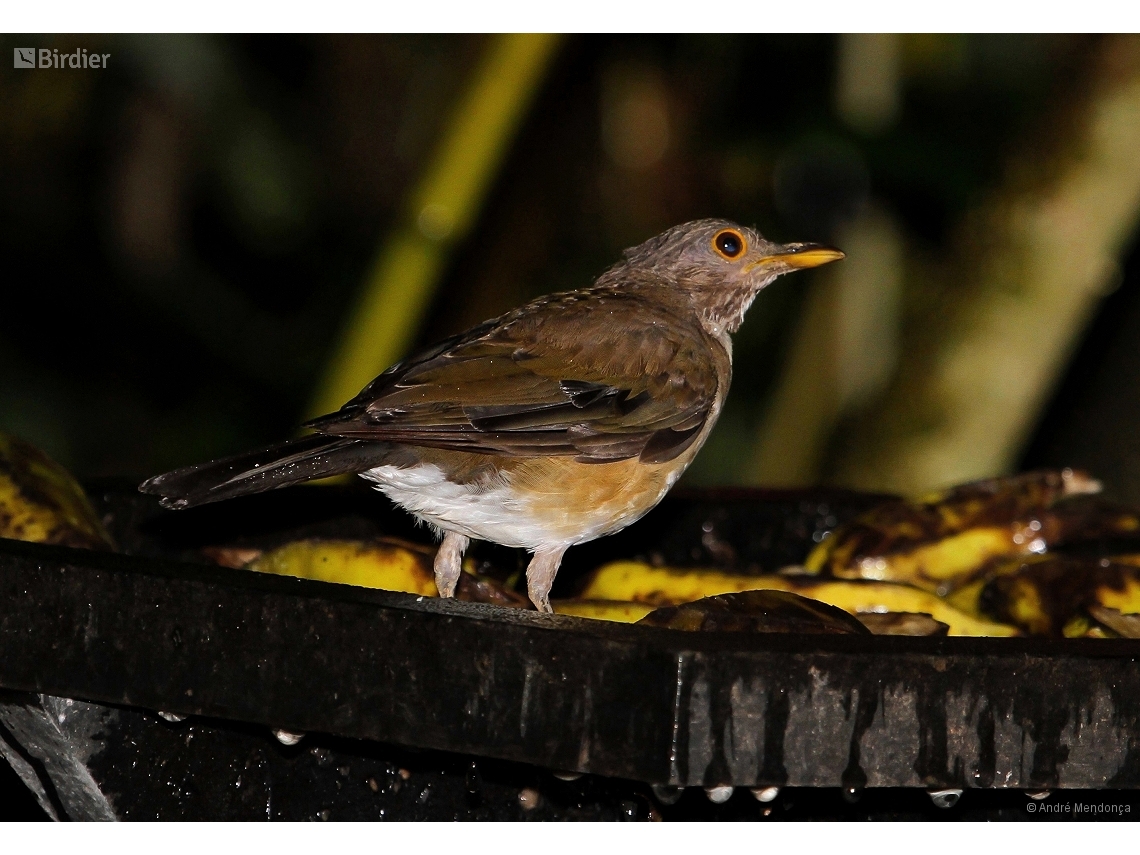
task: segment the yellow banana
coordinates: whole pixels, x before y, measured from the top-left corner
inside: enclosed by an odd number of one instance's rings
[[[434,550],[428,547],[393,539],[372,541],[309,539],[295,541],[263,554],[243,566],[255,571],[434,597],[438,596],[432,565]],[[508,607],[529,608],[530,604],[526,597],[508,589],[495,580],[475,573],[473,560],[468,559],[457,585],[456,598],[467,601],[489,603]],[[243,551],[216,547],[211,551],[214,556],[225,558]]]
[[[1092,626],[1088,614],[1091,607],[1099,606],[1118,611],[1126,615],[1140,612],[1140,567],[1105,558],[1058,555],[1045,555],[1000,563],[988,571],[986,580],[971,587],[971,596],[976,589],[976,609],[979,614],[1017,625],[1030,634],[1073,637],[1085,635]]]
[[[1097,507],[1089,509],[1061,502],[1074,496],[1099,492],[1100,484],[1084,473],[1066,469],[1062,471],[1044,471],[974,482],[912,500],[884,503],[836,530],[813,550],[805,563],[806,572],[837,577],[903,582],[945,595],[974,579],[990,562],[1005,557],[1043,553],[1057,543],[1095,526],[1098,533],[1135,535],[1140,529],[1140,519],[1132,512]]]
[[[659,606],[684,603],[716,595],[752,590],[779,590],[799,594],[843,609],[851,614],[898,612],[924,613],[948,625],[950,635],[989,636],[1010,636],[1019,634],[1015,627],[982,619],[963,613],[929,592],[903,584],[864,581],[822,580],[809,577],[777,575],[748,576],[707,569],[680,569],[652,566],[643,562],[621,561],[605,565],[594,572],[581,595],[583,599],[643,602]]]
[[[246,567],[254,571],[430,596],[438,596],[429,557],[400,545],[344,540],[322,540],[310,539],[292,542],[264,554]]]
[[[109,549],[113,544],[83,490],[68,471],[31,445],[10,435],[0,434],[0,537],[35,542],[94,549]]]
[[[654,606],[645,603],[596,600],[573,599],[552,601],[552,606],[556,614],[627,623],[635,623],[654,610]]]

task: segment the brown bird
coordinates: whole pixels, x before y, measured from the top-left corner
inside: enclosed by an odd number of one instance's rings
[[[463,555],[472,537],[533,552],[527,574],[529,596],[539,611],[550,612],[549,593],[566,548],[624,529],[657,505],[695,457],[719,416],[731,379],[731,333],[736,331],[758,292],[783,273],[841,259],[843,252],[812,243],[770,243],[754,230],[710,218],[679,225],[631,249],[590,288],[542,297],[388,368],[339,411],[307,423],[316,434],[251,453],[176,470],[144,481],[139,490],[161,496],[164,507],[183,508],[350,471],[372,482],[394,502],[443,534],[433,569],[441,597],[454,596]]]

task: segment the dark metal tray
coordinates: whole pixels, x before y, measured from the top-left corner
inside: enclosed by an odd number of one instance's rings
[[[314,487],[178,514],[158,512],[145,498],[117,490],[97,494],[126,555],[0,541],[0,686],[10,691],[93,702],[130,718],[151,710],[520,763],[675,787],[767,786],[982,788],[1136,788],[1140,782],[1140,641],[865,637],[703,634],[600,622],[229,570],[162,556],[194,557],[202,544],[241,541],[266,545],[303,534],[367,536],[380,531],[424,538],[376,497],[353,490]],[[874,499],[853,494],[724,493],[673,498],[627,533],[572,552],[563,583],[601,560],[658,552],[671,563],[719,561],[758,571],[801,559],[818,532],[842,522]],[[60,733],[69,738],[68,707],[9,693],[0,716],[9,757],[24,763],[57,813],[76,813],[53,783],[51,750],[27,735],[56,714]],[[512,552],[484,547],[485,560],[518,562]],[[130,814],[123,791],[107,804],[110,814]],[[86,711],[86,731],[106,726],[107,716]]]

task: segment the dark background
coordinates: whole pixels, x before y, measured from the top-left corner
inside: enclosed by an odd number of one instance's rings
[[[489,37],[478,36],[13,36],[4,38],[3,67],[14,45],[97,50],[113,55],[106,71],[0,69],[0,427],[44,448],[82,478],[111,475],[135,478],[292,435],[304,417],[377,248],[392,229]],[[955,224],[998,179],[1003,163],[1097,46],[1093,36],[906,36],[899,46],[899,105],[887,123],[868,132],[843,119],[836,108],[837,36],[583,36],[564,39],[470,233],[451,255],[417,342],[428,343],[542,293],[586,285],[627,247],[677,222],[704,216],[733,217],[779,240],[830,240],[871,201],[900,224],[909,253],[936,255],[947,247]],[[1088,465],[1140,499],[1139,446],[1131,429],[1140,396],[1140,360],[1134,347],[1140,312],[1136,249],[1124,261],[1120,286],[1087,331],[1024,453],[1023,465]],[[734,389],[721,425],[688,477],[694,483],[748,481],[737,462],[767,404],[812,274],[783,280],[763,296],[737,337]],[[633,163],[606,131],[617,102],[666,111],[665,147]]]

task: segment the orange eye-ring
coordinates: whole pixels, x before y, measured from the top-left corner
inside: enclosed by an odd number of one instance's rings
[[[744,236],[738,231],[734,229],[723,229],[716,234],[713,239],[713,246],[717,253],[724,258],[731,261],[740,258],[746,250],[746,242]]]

